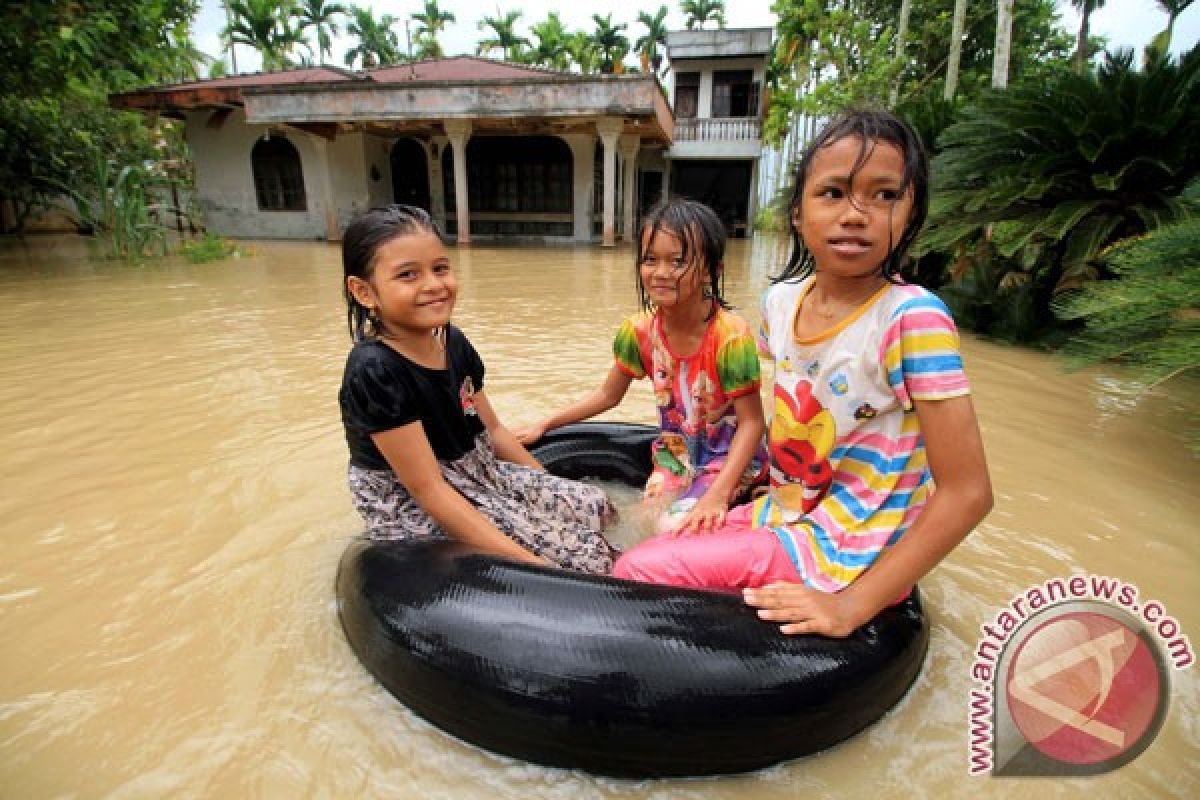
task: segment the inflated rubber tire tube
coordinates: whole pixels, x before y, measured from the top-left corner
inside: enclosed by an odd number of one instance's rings
[[[444,731],[483,748],[535,763],[627,778],[716,775],[749,771],[827,748],[865,728],[898,702],[918,676],[928,645],[928,624],[915,590],[908,600],[885,611],[846,639],[782,635],[733,595],[649,585],[509,562],[452,542],[373,542],[353,541],[341,560],[337,582],[339,613],[349,643],[369,671],[405,705]],[[558,430],[540,442],[534,452],[552,472],[570,477],[598,477],[640,485],[649,471],[649,445],[655,429],[636,425],[587,423]]]

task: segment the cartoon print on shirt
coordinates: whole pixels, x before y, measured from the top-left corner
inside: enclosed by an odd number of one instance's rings
[[[475,410],[475,384],[469,375],[463,379],[462,385],[458,389],[458,401],[462,408],[462,412],[469,417],[474,417],[479,416],[479,412]]]
[[[799,382],[794,397],[777,384],[774,391],[774,412],[769,431],[771,479],[776,488],[775,494],[783,508],[785,521],[793,522],[816,506],[831,485],[833,475],[829,457],[836,439],[836,427],[834,417],[811,392],[811,384]]]
[[[829,382],[830,389],[835,396],[843,396],[849,391],[848,380],[846,374],[842,372],[838,372],[832,376]]]
[[[874,419],[877,415],[877,411],[869,402],[864,402],[858,406],[853,413],[854,419],[859,420],[865,420]]]

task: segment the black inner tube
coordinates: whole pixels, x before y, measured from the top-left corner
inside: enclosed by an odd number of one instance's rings
[[[630,778],[711,775],[744,772],[827,748],[876,721],[903,696],[918,675],[928,644],[928,624],[916,592],[845,639],[781,635],[775,626],[761,621],[736,595],[655,586],[507,562],[451,541],[375,542],[360,539],[349,547],[340,564],[337,588],[341,620],[351,646],[380,682],[415,712],[451,734],[485,748],[536,763]],[[649,447],[656,430],[646,426],[588,423],[557,430],[535,448],[535,455],[558,475],[616,480],[639,487],[649,471]]]

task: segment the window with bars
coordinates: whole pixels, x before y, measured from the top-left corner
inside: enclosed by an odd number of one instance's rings
[[[276,136],[258,140],[251,151],[252,171],[258,207],[261,211],[306,211],[306,198],[301,161],[297,150],[286,138]]]

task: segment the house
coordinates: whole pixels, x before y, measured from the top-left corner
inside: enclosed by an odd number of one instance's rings
[[[423,205],[460,244],[476,239],[510,238],[612,244],[634,236],[636,209],[656,199],[663,182],[639,181],[640,166],[662,177],[664,152],[672,143],[673,119],[660,85],[653,75],[579,75],[465,56],[360,71],[321,66],[160,86],[110,96],[112,106],[182,119],[195,165],[196,199],[209,230],[232,237],[337,239],[351,218],[362,210],[395,201]]]
[[[744,235],[754,219],[760,159],[763,150],[762,123],[765,116],[764,87],[767,65],[771,54],[773,30],[769,28],[673,31],[667,33],[667,54],[674,121],[673,143],[665,153],[668,191],[702,201],[716,209],[732,235]]]

